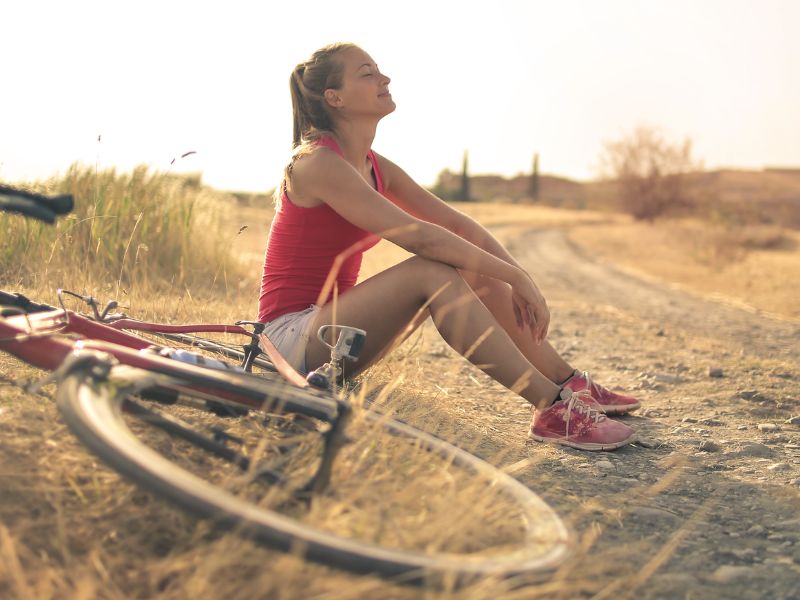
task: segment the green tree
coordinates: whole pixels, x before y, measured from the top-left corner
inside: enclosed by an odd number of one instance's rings
[[[538,201],[539,197],[540,186],[539,171],[539,156],[538,152],[534,154],[533,168],[531,177],[530,188],[530,194],[534,201]]]
[[[464,201],[470,201],[470,183],[468,169],[468,151],[465,149],[463,158],[461,178],[461,186],[458,199]]]

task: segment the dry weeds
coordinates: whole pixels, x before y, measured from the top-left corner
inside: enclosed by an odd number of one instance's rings
[[[524,435],[529,413],[514,397],[450,353],[427,325],[363,380],[367,389],[401,384],[383,405],[399,416],[493,462],[543,494],[571,524],[578,543],[574,557],[550,579],[481,580],[462,588],[410,588],[370,576],[355,576],[263,548],[235,535],[222,533],[128,484],[89,453],[66,430],[52,401],[52,386],[37,398],[24,393],[17,384],[41,375],[0,353],[0,481],[0,598],[331,598],[452,598],[457,600],[598,597],[670,597],[671,591],[715,590],[712,575],[693,573],[688,580],[655,580],[672,563],[680,564],[700,529],[711,528],[719,514],[731,510],[730,487],[740,485],[734,480],[706,493],[706,473],[695,473],[697,458],[677,440],[644,454],[627,449],[611,457],[617,471],[626,463],[640,475],[601,478],[596,463],[603,458],[544,446],[525,447]],[[393,457],[391,449],[376,453],[365,435],[342,464],[343,493],[314,505],[310,517],[334,532],[356,527],[352,506],[364,507],[372,525],[384,522],[380,510],[394,513],[396,528],[378,533],[396,545],[447,547],[492,543],[491,532],[506,540],[507,515],[483,489],[465,492],[425,460]],[[669,361],[692,361],[678,352],[671,337],[641,339],[640,328],[652,327],[629,316],[582,304],[570,296],[556,296],[552,302],[561,324],[552,338],[571,358],[604,363],[607,381],[634,384],[632,369],[670,355]],[[250,223],[253,238],[240,253],[249,273],[224,299],[206,290],[186,290],[172,297],[131,292],[124,302],[135,316],[173,321],[231,321],[254,313],[264,214],[254,210],[243,222],[230,222],[230,232]],[[573,230],[573,240],[590,245],[594,232],[607,231],[607,240],[631,228],[603,215],[528,208],[477,205],[467,207],[492,225],[537,228],[574,226],[577,221],[591,225]],[[364,257],[365,276],[403,258],[405,253],[385,243]],[[710,390],[702,381],[696,390],[653,398],[651,406],[682,406],[691,415],[693,393],[702,398]],[[585,328],[593,339],[613,339],[636,354],[627,360],[590,345],[576,349]],[[637,526],[642,507],[667,513],[668,521]],[[695,355],[706,351],[689,341],[678,340],[681,351]],[[383,487],[402,475],[404,486],[396,495]],[[27,292],[52,301],[51,291],[40,289]],[[389,460],[389,467],[370,464],[375,456]],[[796,494],[783,496],[787,508],[797,503]],[[645,269],[647,257],[637,250],[638,267]],[[782,368],[777,361],[762,368],[765,372]],[[783,594],[770,597],[792,597],[788,583]],[[614,366],[623,379],[613,378]],[[576,328],[575,337],[564,328]]]

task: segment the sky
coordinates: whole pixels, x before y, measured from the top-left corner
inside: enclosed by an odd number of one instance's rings
[[[800,166],[800,0],[585,0],[537,1],[405,0],[396,3],[343,0],[278,2],[140,0],[136,2],[27,0],[0,4],[0,182],[19,182],[45,178],[64,171],[73,162],[125,171],[144,163],[159,171],[202,172],[204,182],[220,189],[260,192],[274,188],[290,153],[292,129],[288,80],[291,69],[318,48],[333,41],[353,41],[365,49],[392,80],[390,88],[398,109],[381,122],[373,147],[423,184],[432,184],[442,169],[459,170],[466,149],[472,173],[495,173],[508,176],[530,171],[534,152],[540,153],[540,171],[583,180],[597,177],[602,146],[643,124],[661,128],[667,139],[692,139],[695,156],[709,168],[729,167]]]

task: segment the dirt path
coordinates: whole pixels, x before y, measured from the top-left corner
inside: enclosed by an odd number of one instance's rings
[[[527,230],[505,227],[495,231],[530,270],[548,298],[553,314],[552,342],[577,368],[588,369],[604,384],[633,392],[643,400],[643,410],[626,420],[639,431],[644,442],[612,453],[589,453],[524,442],[528,408],[482,378],[480,395],[456,379],[441,383],[437,401],[461,422],[461,436],[487,457],[500,456],[507,465],[528,457],[537,465],[514,475],[538,490],[569,519],[579,536],[599,535],[587,553],[578,557],[568,576],[578,590],[604,598],[800,598],[800,371],[796,362],[800,348],[800,327],[633,277],[585,256],[561,229]],[[441,343],[432,342],[432,355],[448,353]]]
[[[569,294],[590,291],[596,303],[610,306],[641,319],[675,330],[690,332],[695,337],[705,337],[726,342],[732,349],[740,349],[752,355],[790,361],[797,358],[800,347],[800,324],[770,318],[732,306],[690,295],[685,292],[642,280],[590,259],[560,229],[534,231],[522,235],[513,245],[515,251],[524,256],[528,266],[546,280],[549,288],[556,294]]]

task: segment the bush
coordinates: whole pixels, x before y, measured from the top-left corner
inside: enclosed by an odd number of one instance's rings
[[[131,172],[119,174],[113,169],[96,173],[94,168],[74,164],[64,176],[29,186],[39,192],[73,194],[76,210],[53,227],[12,215],[0,215],[0,281],[27,284],[45,283],[50,287],[95,285],[99,283],[114,283],[119,287],[141,286],[161,288],[198,285],[214,287],[215,274],[237,269],[228,246],[217,232],[215,213],[218,209],[211,200],[212,191],[200,186],[196,178],[150,172],[142,165]]]
[[[621,209],[637,219],[651,221],[670,210],[685,208],[692,204],[685,185],[684,175],[700,168],[700,164],[691,157],[691,142],[688,138],[678,145],[667,141],[659,129],[648,126],[639,126],[631,133],[605,144],[601,158],[603,175],[616,181],[618,185],[618,199]]]

